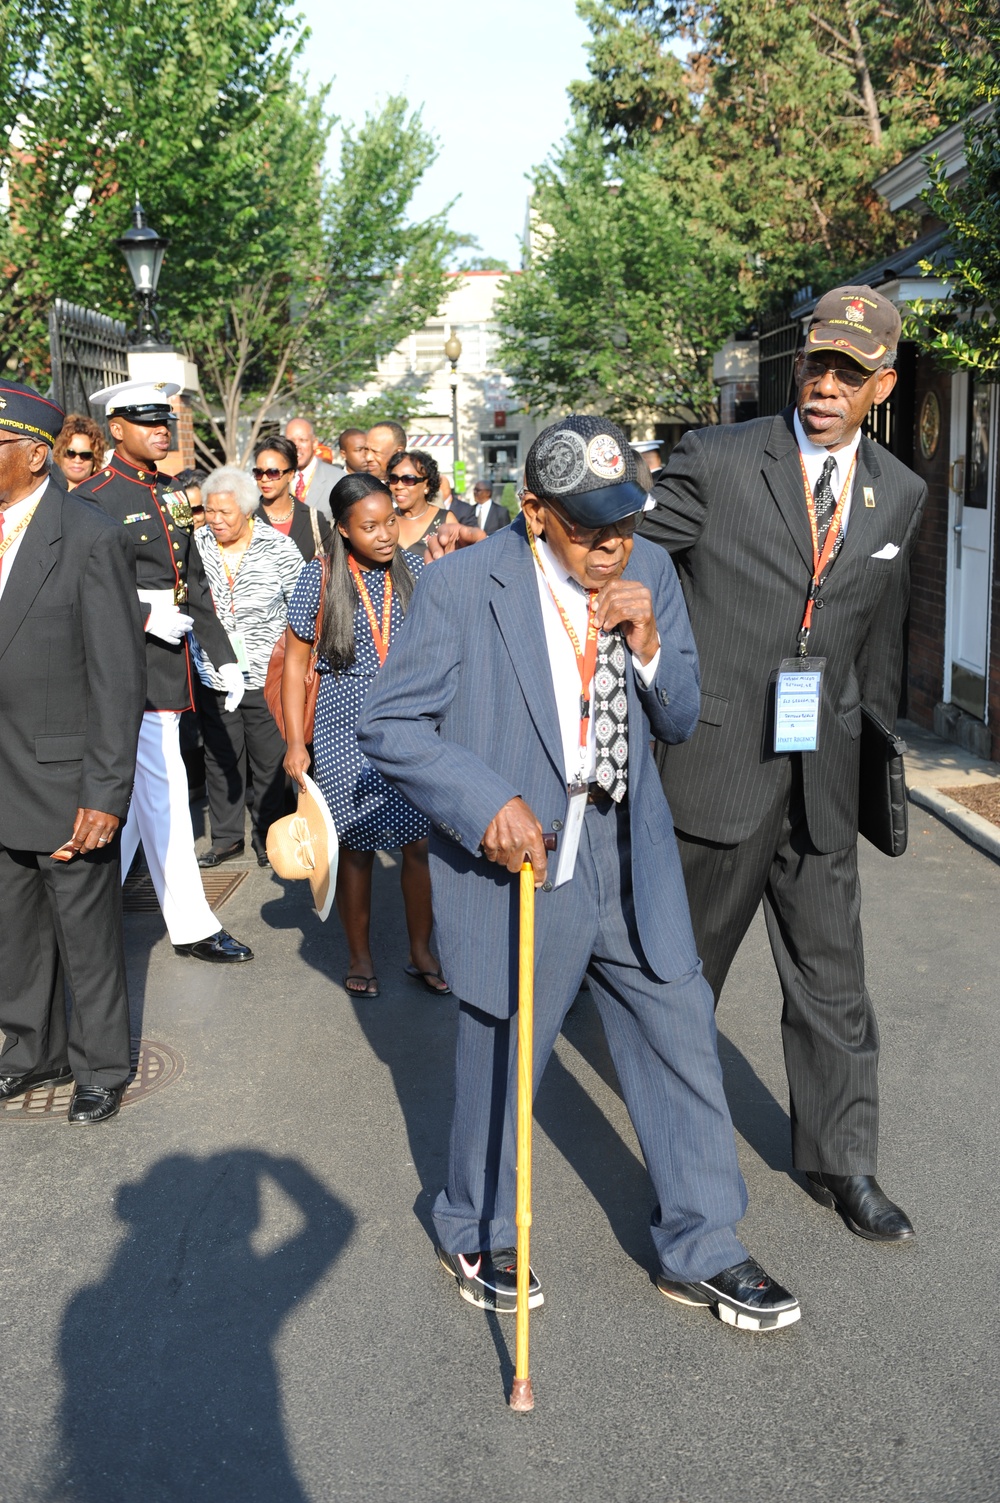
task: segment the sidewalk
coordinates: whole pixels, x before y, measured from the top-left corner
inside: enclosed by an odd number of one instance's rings
[[[986,854],[1000,861],[1000,828],[941,791],[996,782],[1000,777],[1000,764],[981,759],[907,720],[900,720],[896,728],[907,744],[906,777],[910,801],[940,818]]]

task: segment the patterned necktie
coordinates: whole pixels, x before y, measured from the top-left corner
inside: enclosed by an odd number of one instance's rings
[[[819,541],[821,547],[828,531],[836,505],[836,499],[834,495],[831,482],[836,466],[836,460],[830,455],[824,462],[813,496],[816,515]]]
[[[302,502],[305,498],[306,490],[303,472],[299,469],[296,473],[294,488],[294,496],[297,501]]]
[[[628,709],[625,674],[625,647],[620,633],[616,631],[609,634],[599,633],[594,683],[595,721],[596,782],[617,804],[625,796],[627,784],[628,736]]]

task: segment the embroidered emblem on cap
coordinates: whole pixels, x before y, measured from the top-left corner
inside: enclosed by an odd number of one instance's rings
[[[865,322],[865,316],[866,312],[863,300],[859,298],[854,298],[845,304],[844,314],[846,319],[851,322],[861,324]]]
[[[165,390],[167,383],[163,381],[154,383],[154,389],[158,391]]]
[[[2,398],[0,398],[0,409],[5,409],[7,405],[6,401]]]
[[[617,479],[624,473],[625,467],[624,457],[615,439],[609,434],[599,434],[590,441],[587,450],[587,463],[592,473],[604,479],[612,480]]]
[[[541,446],[536,456],[537,471],[543,491],[548,494],[559,495],[573,492],[585,475],[588,463],[586,446],[581,436],[571,430],[564,429],[558,431]]]

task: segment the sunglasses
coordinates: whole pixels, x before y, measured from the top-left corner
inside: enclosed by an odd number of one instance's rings
[[[421,483],[425,483],[426,477],[413,474],[392,474],[387,477],[389,485],[398,484],[411,487]]]
[[[273,481],[293,472],[291,469],[280,469],[270,468],[266,469],[258,468],[253,468],[251,471],[253,478],[259,482],[263,477]]]
[[[572,521],[548,498],[536,497],[547,509],[553,513],[572,542],[591,548],[607,536],[616,534],[624,539],[631,538],[634,534],[641,514],[637,512],[602,527],[594,528],[583,527]],[[523,502],[528,493],[522,490],[517,498]]]
[[[94,460],[94,452],[91,450],[82,450],[70,448],[66,450],[66,457],[71,458],[90,461]]]
[[[801,378],[806,382],[818,381],[828,374],[832,375],[841,389],[859,391],[871,378],[876,372],[865,372],[856,366],[827,366],[823,361],[804,359],[799,368]]]

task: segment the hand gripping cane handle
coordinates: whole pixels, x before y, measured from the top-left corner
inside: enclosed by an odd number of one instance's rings
[[[530,1265],[533,1039],[534,920],[535,887],[533,867],[527,858],[520,869],[519,992],[518,1033],[516,1254],[517,1284],[515,1373],[509,1405],[515,1411],[530,1411],[535,1406],[529,1372],[529,1291]]]

